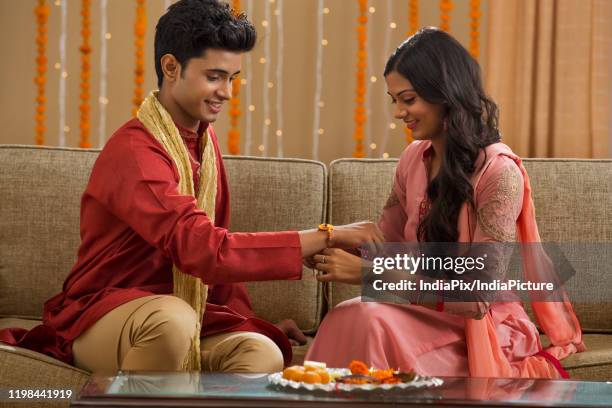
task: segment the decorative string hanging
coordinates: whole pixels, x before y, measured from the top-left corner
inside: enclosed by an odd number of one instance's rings
[[[452,0],[440,0],[440,27],[443,31],[450,32],[450,24],[451,16],[450,14],[453,8]]]
[[[363,139],[364,141],[364,126],[367,119],[365,113],[365,103],[366,93],[365,78],[367,66],[367,53],[366,49],[367,39],[367,25],[368,19],[367,14],[367,0],[357,0],[359,5],[359,15],[357,19],[357,38],[358,42],[356,80],[356,93],[354,114],[355,128],[353,137],[356,143],[353,157],[365,157]]]
[[[239,147],[240,133],[239,128],[241,111],[240,110],[240,103],[239,94],[241,83],[239,76],[232,82],[232,96],[229,102],[230,108],[228,112],[230,119],[230,128],[228,132],[228,149],[230,153],[235,155],[239,154]],[[241,7],[240,0],[233,0],[232,5],[233,13],[239,16]]]
[[[103,148],[106,136],[106,108],[108,103],[107,92],[107,42],[111,37],[108,31],[107,4],[108,0],[100,0],[100,12],[101,16],[100,35],[100,73],[99,96],[99,129],[98,146]]]
[[[38,145],[43,145],[45,141],[45,120],[46,102],[45,91],[47,64],[46,50],[47,38],[47,29],[46,24],[48,20],[49,11],[45,0],[39,0],[37,6],[34,10],[37,23],[37,35],[36,39],[37,49],[36,65],[37,67],[34,81],[37,87],[35,122],[35,143]]]
[[[384,52],[382,65],[386,64],[386,60],[391,53],[391,33],[397,28],[397,24],[392,21],[393,14],[393,0],[386,0],[386,21],[390,22],[388,27],[386,27],[384,39],[383,51]],[[386,152],[386,148],[390,134],[390,131],[395,128],[395,123],[392,122],[391,113],[390,109],[384,109],[384,119],[382,133],[383,139],[380,145],[380,150],[382,155],[388,154]]]
[[[82,42],[79,49],[81,54],[81,72],[80,77],[81,81],[80,86],[81,90],[80,97],[80,137],[79,146],[83,148],[87,148],[91,147],[90,138],[90,106],[89,102],[90,96],[90,85],[89,81],[91,76],[91,66],[90,61],[91,49],[89,39],[91,35],[90,24],[90,12],[91,0],[82,0],[81,9],[81,30]]]
[[[408,36],[411,36],[415,34],[419,27],[419,4],[418,0],[409,0],[409,18],[408,16],[409,23]],[[414,140],[412,130],[404,126],[404,131],[406,143],[409,144]]]
[[[324,129],[320,127],[320,118],[322,103],[321,99],[322,89],[322,83],[323,79],[322,74],[323,52],[323,28],[324,4],[323,0],[318,0],[317,7],[317,33],[316,42],[317,46],[316,51],[315,80],[314,111],[313,109],[314,115],[312,137],[312,156],[313,160],[318,160],[319,142],[319,138],[324,134]]]
[[[145,0],[136,0],[136,16],[134,28],[135,40],[135,51],[134,90],[132,115],[136,116],[138,109],[144,98],[144,68],[145,64],[144,57],[144,50],[145,42],[144,38],[146,33],[146,15]]]
[[[471,18],[470,27],[470,52],[473,57],[477,59],[480,53],[479,46],[479,39],[480,35],[479,30],[479,20],[481,16],[480,7],[480,0],[470,0],[470,20]]]
[[[277,0],[277,8],[274,13],[276,17],[277,39],[276,72],[276,95],[275,99],[276,103],[276,123],[277,121],[276,131],[277,157],[284,157],[283,146],[283,137],[284,117],[283,106],[283,86],[284,82],[283,78],[284,60],[284,0]]]
[[[271,124],[269,104],[270,74],[271,36],[270,22],[271,18],[271,12],[270,1],[264,1],[264,19],[261,23],[264,28],[264,57],[260,58],[260,63],[264,65],[263,76],[263,115],[262,138],[262,142],[259,148],[262,156],[266,156],[268,151],[268,141],[269,129]]]
[[[66,67],[67,63],[66,54],[67,26],[67,14],[68,0],[61,0],[58,5],[60,6],[61,10],[60,32],[59,43],[59,53],[60,59],[55,67],[59,72],[58,105],[59,114],[58,145],[61,146],[66,146],[66,133],[68,128],[66,125],[66,86],[67,72]]]
[[[245,74],[243,79],[241,79],[241,83],[245,86],[245,106],[247,107],[245,115],[245,135],[244,154],[249,155],[251,154],[252,137],[252,120],[255,107],[252,103],[252,59],[250,51],[245,57]],[[247,0],[247,12],[249,16],[253,13],[253,0]]]
[[[366,69],[366,95],[372,95],[372,86],[377,80],[374,75],[373,68],[372,53],[369,46],[369,42],[366,42],[365,47],[367,68]],[[371,152],[376,146],[372,141],[372,120],[366,120],[365,127],[365,145],[367,150],[364,156],[369,157]],[[365,115],[367,119],[372,117],[371,107],[372,101],[372,97],[366,97],[365,104]],[[373,28],[373,15],[372,19],[366,27],[366,34],[367,38],[371,38],[371,32]],[[376,7],[370,6],[368,10],[370,14],[374,14]]]

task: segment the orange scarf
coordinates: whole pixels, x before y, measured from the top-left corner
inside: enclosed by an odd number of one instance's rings
[[[531,305],[539,325],[551,341],[551,346],[534,355],[517,362],[508,361],[499,344],[492,316],[488,314],[481,320],[466,318],[465,330],[470,374],[474,377],[514,377],[551,378],[568,377],[558,361],[571,354],[585,350],[580,324],[575,314],[566,293],[563,294],[564,301],[532,301]],[[494,158],[499,155],[504,155],[514,160],[522,172],[524,181],[524,191],[522,209],[517,222],[518,239],[520,243],[537,243],[541,242],[536,220],[529,179],[521,160],[505,144],[497,143],[486,148],[487,161],[478,173],[474,175],[474,192],[483,173]],[[535,256],[524,256],[524,269],[527,279],[537,280],[538,268],[535,267]],[[465,220],[468,209],[467,204],[461,209],[464,216],[459,218]],[[469,240],[464,231],[459,241],[465,242]],[[460,223],[460,229],[469,229],[469,223]]]

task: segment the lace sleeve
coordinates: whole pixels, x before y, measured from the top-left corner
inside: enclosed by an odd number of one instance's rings
[[[516,221],[521,211],[523,198],[523,178],[519,168],[511,159],[505,157],[501,159],[503,163],[495,168],[491,169],[492,173],[482,181],[483,185],[477,190],[477,225],[475,237],[476,242],[496,241],[501,242],[514,242],[516,238]]]
[[[400,205],[400,201],[398,197],[396,191],[392,190],[389,196],[383,209],[384,210],[391,208],[395,206]]]

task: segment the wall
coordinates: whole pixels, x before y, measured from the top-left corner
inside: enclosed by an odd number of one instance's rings
[[[320,138],[318,159],[325,162],[352,154],[354,143],[352,139],[355,79],[357,2],[348,0],[325,0],[323,4],[331,10],[324,17],[324,37],[330,42],[323,50],[323,76],[321,126],[326,131]],[[317,0],[284,0],[284,115],[283,144],[285,157],[312,158],[316,48],[316,20]],[[33,12],[35,0],[14,1],[0,0],[0,26],[3,32],[0,41],[4,62],[0,67],[2,85],[0,119],[4,129],[0,135],[0,143],[34,144],[35,53],[36,26]],[[370,140],[378,146],[369,152],[371,157],[382,157],[380,146],[389,127],[384,113],[391,107],[381,75],[387,56],[405,37],[408,27],[408,0],[369,0],[376,11],[370,15],[370,50],[373,75],[377,76],[377,82],[371,84]],[[135,0],[108,0],[108,31],[112,34],[108,43],[108,95],[106,137],[130,117],[133,84]],[[275,89],[270,89],[270,113],[269,150],[263,153],[256,149],[261,143],[263,120],[263,66],[258,61],[264,51],[264,33],[261,22],[264,17],[264,0],[253,0],[254,10],[250,13],[260,35],[256,49],[252,53],[252,87],[254,105],[251,154],[277,156],[276,140]],[[66,124],[71,128],[66,135],[67,146],[78,146],[80,43],[80,1],[68,0]],[[59,61],[60,8],[51,0],[48,25],[47,120],[46,145],[57,145],[59,138],[58,95],[60,70],[54,68],[55,62]],[[91,120],[93,145],[98,146],[98,124],[100,13],[98,1],[92,1],[92,33]],[[154,89],[156,82],[153,60],[154,27],[164,8],[164,0],[147,0],[146,62],[145,90]],[[455,0],[450,31],[467,47],[469,38],[469,0]],[[420,25],[439,25],[439,1],[420,0]],[[405,145],[403,130],[398,122],[396,130],[389,130],[386,152],[392,157],[399,155]],[[271,17],[271,80],[275,81],[277,35],[275,18]],[[215,125],[226,153],[228,122],[227,109]],[[481,61],[486,47],[486,17],[487,1],[481,1]],[[397,28],[391,31],[391,50],[384,50],[385,31],[390,29],[386,14],[389,3]],[[244,143],[245,123],[243,114],[241,132]],[[241,100],[244,106],[245,86],[241,86]],[[275,9],[278,4],[272,0],[270,8]],[[242,6],[246,8],[247,0],[241,0]]]

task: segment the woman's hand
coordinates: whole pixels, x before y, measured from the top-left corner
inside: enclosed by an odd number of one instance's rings
[[[325,274],[316,276],[318,281],[325,282],[333,281],[351,284],[361,284],[363,262],[361,258],[351,254],[343,250],[334,248],[328,248],[321,253],[313,256],[316,263],[315,268]]]
[[[377,252],[381,250],[384,242],[384,236],[376,224],[372,222],[358,222],[352,224],[342,225],[334,227],[332,243],[331,244],[333,247],[346,249],[351,248],[357,248],[363,246],[375,247]]]

